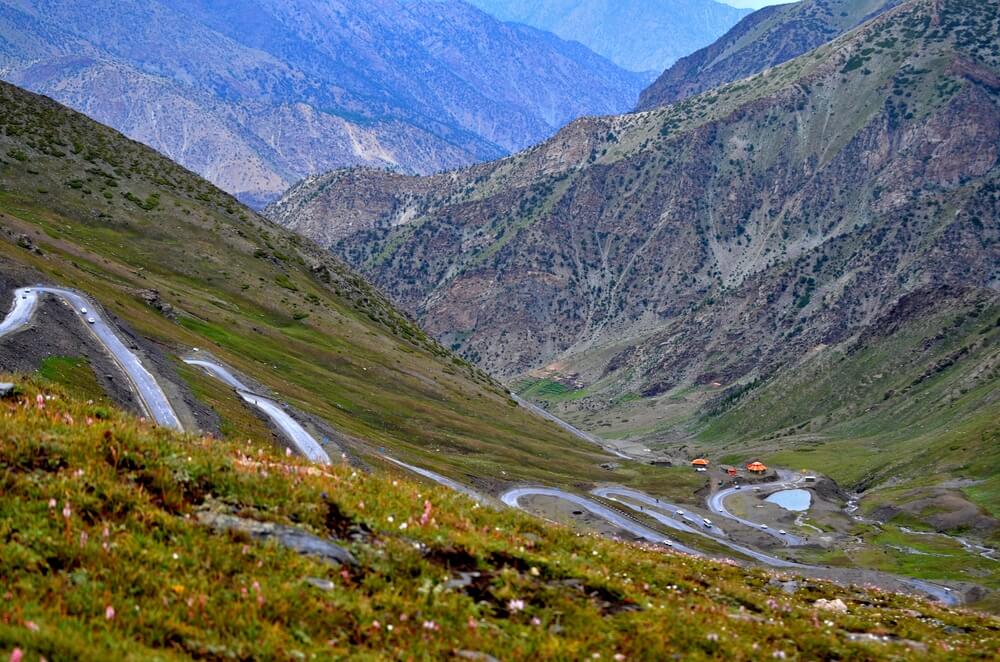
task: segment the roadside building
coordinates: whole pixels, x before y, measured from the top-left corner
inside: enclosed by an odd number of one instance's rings
[[[691,461],[691,466],[697,469],[707,469],[710,463],[709,460],[702,458],[698,458]]]
[[[758,461],[756,461],[747,465],[747,470],[753,473],[761,474],[765,473],[768,469],[765,465]]]

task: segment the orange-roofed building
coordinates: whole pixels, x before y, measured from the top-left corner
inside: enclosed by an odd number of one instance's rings
[[[699,458],[692,461],[690,465],[697,467],[706,467],[711,463],[707,459]]]
[[[767,471],[767,467],[763,464],[759,462],[754,462],[747,465],[747,470],[756,473],[763,473]]]

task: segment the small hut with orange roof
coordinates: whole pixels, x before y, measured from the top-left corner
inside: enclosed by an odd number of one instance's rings
[[[710,464],[709,460],[702,458],[698,458],[691,461],[691,466],[698,468],[707,468]]]
[[[747,465],[747,470],[751,472],[756,473],[762,474],[766,472],[768,468],[758,460]]]

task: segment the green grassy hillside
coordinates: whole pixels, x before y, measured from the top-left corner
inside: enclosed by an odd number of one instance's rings
[[[445,474],[489,489],[497,479],[567,484],[598,478],[605,455],[516,406],[498,384],[430,339],[410,320],[395,311],[384,297],[323,250],[260,217],[214,187],[156,153],[46,99],[0,83],[0,272],[10,286],[44,281],[73,286],[91,295],[138,334],[150,351],[165,357],[157,375],[221,416],[220,431],[231,438],[266,432],[258,419],[229,391],[180,363],[178,356],[197,348],[206,349],[269,388],[296,407],[330,424],[336,432],[335,440],[363,459],[383,448]],[[80,371],[37,366],[72,383]],[[641,479],[648,474],[641,467],[624,472],[624,480]],[[79,359],[66,355],[64,367],[78,365]],[[186,411],[181,397],[173,404]]]
[[[65,391],[15,377],[19,392],[0,401],[0,593],[0,654],[23,660],[324,659],[537,659],[661,660],[666,659],[992,659],[1000,647],[1000,623],[995,618],[865,589],[846,589],[813,580],[787,584],[784,577],[586,536],[515,512],[479,508],[463,495],[382,473],[364,474],[343,463],[321,469],[274,452],[258,439],[233,442],[160,430],[109,407],[73,399]],[[246,526],[274,525],[339,543],[357,563],[338,567],[237,530],[223,534],[206,525],[225,517]],[[823,609],[821,599],[844,602],[844,611]]]

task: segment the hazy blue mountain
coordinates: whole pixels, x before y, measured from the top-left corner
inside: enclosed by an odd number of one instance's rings
[[[468,0],[473,4],[503,20],[519,22],[552,32],[563,38],[578,41],[621,66],[632,71],[662,71],[678,59],[710,44],[751,11],[710,0],[547,0],[540,2],[525,0]]]
[[[358,3],[347,0],[190,0],[181,6],[166,0],[98,0],[82,3],[65,0],[0,0],[0,74],[4,79],[59,100],[151,146],[245,200],[258,203],[272,199],[301,177],[345,165],[389,166],[408,172],[425,173],[504,155],[544,139],[567,122],[582,115],[620,112],[634,104],[645,80],[581,46],[528,26],[505,24],[463,2],[379,0]]]

